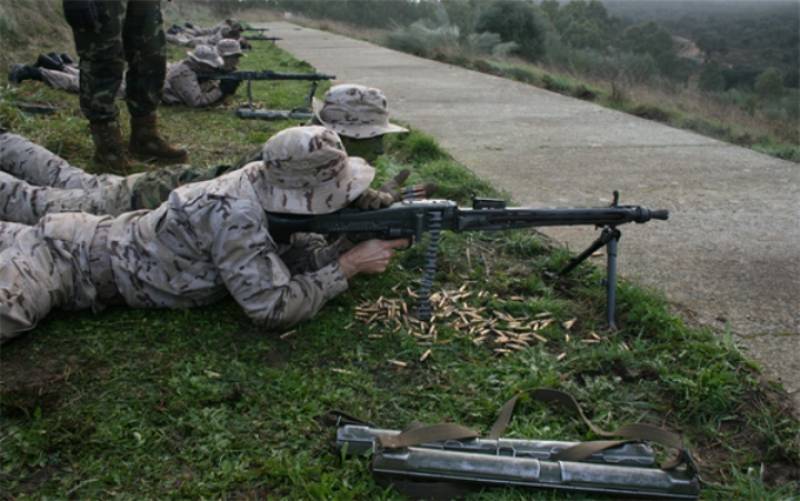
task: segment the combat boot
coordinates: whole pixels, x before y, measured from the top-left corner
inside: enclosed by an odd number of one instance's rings
[[[25,80],[33,80],[42,81],[43,77],[39,68],[30,65],[14,64],[9,72],[8,79],[9,83],[14,84],[18,84]]]
[[[59,71],[64,71],[64,65],[57,54],[53,53],[48,54],[39,54],[36,62],[34,66],[47,69]]]
[[[91,134],[95,145],[94,161],[107,172],[118,174],[127,174],[129,166],[120,128],[116,121],[110,121],[106,122],[100,122],[90,123]]]
[[[131,117],[131,133],[129,147],[130,153],[138,158],[145,159],[154,159],[162,163],[185,163],[189,155],[185,149],[177,148],[169,144],[158,134],[157,125],[157,115],[154,113],[140,117]]]

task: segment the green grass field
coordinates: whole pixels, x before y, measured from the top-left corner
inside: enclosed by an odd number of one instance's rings
[[[503,357],[491,343],[475,344],[473,335],[440,320],[436,338],[420,338],[407,329],[383,329],[380,317],[368,325],[354,317],[355,306],[382,298],[412,300],[404,291],[417,285],[424,247],[401,252],[392,268],[383,275],[355,280],[350,290],[327,305],[319,316],[288,333],[266,332],[251,323],[231,299],[207,308],[182,311],[111,309],[98,314],[55,312],[36,330],[3,347],[0,356],[0,491],[8,498],[51,497],[365,499],[399,498],[398,494],[373,482],[365,459],[343,459],[332,448],[334,432],[319,419],[329,409],[340,409],[388,427],[400,428],[413,420],[426,422],[453,421],[486,431],[500,404],[518,392],[541,386],[564,389],[577,397],[593,421],[605,429],[636,420],[680,429],[694,450],[705,480],[711,482],[702,495],[709,499],[787,499],[797,494],[800,451],[798,422],[790,417],[781,391],[761,381],[757,369],[740,354],[729,339],[689,327],[670,313],[664,299],[623,280],[619,290],[620,332],[603,332],[604,300],[600,269],[586,265],[566,280],[545,279],[570,257],[533,231],[500,234],[445,235],[439,253],[440,265],[434,290],[465,288],[474,293],[462,301],[487,313],[530,317],[546,313],[555,320],[538,333],[545,339]],[[14,88],[1,88],[0,119],[3,124],[58,152],[77,165],[90,166],[91,142],[76,99],[33,82]],[[163,129],[172,140],[189,146],[193,164],[234,163],[290,122],[242,121],[232,111],[245,98],[243,87],[228,106],[206,110],[162,107]],[[389,140],[387,153],[377,161],[378,184],[404,167],[413,169],[412,181],[436,181],[441,195],[466,203],[471,195],[497,195],[494,189],[454,161],[428,137],[416,132]],[[594,438],[572,416],[523,401],[509,431],[510,436],[578,440]],[[312,69],[267,42],[256,42],[257,48],[243,60],[243,68],[306,71]],[[290,108],[303,102],[305,83],[255,83],[256,99],[273,107]],[[504,489],[475,494],[474,499],[576,498],[552,493]],[[26,116],[15,108],[16,101],[49,102],[61,108],[54,116]],[[173,61],[183,52],[172,50]]]

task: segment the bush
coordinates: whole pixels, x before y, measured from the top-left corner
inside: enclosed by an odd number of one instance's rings
[[[706,65],[704,65],[699,77],[698,86],[701,90],[709,92],[721,92],[725,87],[725,80],[720,67],[718,63],[713,62]]]
[[[595,100],[598,94],[597,91],[590,88],[583,84],[579,84],[578,86],[574,88],[572,92],[572,96],[581,99],[591,101]]]
[[[779,97],[783,90],[783,77],[780,71],[775,68],[769,68],[759,75],[755,83],[755,89],[759,96],[765,99]]]
[[[569,83],[564,79],[559,77],[555,77],[551,75],[544,75],[542,78],[542,82],[545,89],[555,92],[561,93],[565,93],[569,92],[571,88]]]
[[[391,48],[423,57],[430,57],[437,53],[457,51],[459,45],[459,31],[457,27],[447,25],[432,27],[423,21],[417,21],[409,26],[395,29],[388,35],[387,44]]]
[[[633,108],[630,112],[638,117],[661,122],[668,122],[671,117],[670,112],[657,106],[653,105],[640,104]]]
[[[544,53],[545,26],[538,10],[532,3],[512,0],[500,0],[493,3],[479,17],[476,28],[476,32],[486,32],[497,33],[504,42],[515,42],[518,46],[515,53],[527,59],[534,61],[539,59]]]

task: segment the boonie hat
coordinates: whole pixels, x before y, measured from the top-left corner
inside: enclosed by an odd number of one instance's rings
[[[224,67],[224,61],[217,52],[217,50],[207,45],[199,45],[192,51],[188,53],[189,59],[197,63],[206,65],[213,68],[218,69]]]
[[[342,84],[330,88],[324,97],[323,102],[315,99],[314,106],[314,112],[317,120],[325,126],[348,138],[359,139],[370,138],[390,133],[408,132],[408,129],[389,123],[386,97],[380,89],[352,84]]]
[[[264,209],[270,212],[296,214],[326,214],[344,208],[361,195],[369,186],[375,175],[375,169],[361,158],[348,156],[339,136],[332,130],[318,126],[303,126],[286,129],[271,137],[265,144],[263,150],[263,164],[251,169],[248,174]]]
[[[240,44],[238,40],[230,39],[222,39],[217,43],[216,48],[219,56],[223,57],[236,56],[236,55],[240,56],[244,55]]]

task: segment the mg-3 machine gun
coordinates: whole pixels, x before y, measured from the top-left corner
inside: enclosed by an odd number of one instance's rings
[[[430,294],[437,267],[437,254],[441,231],[490,231],[552,226],[592,225],[602,229],[601,236],[584,252],[571,261],[561,273],[566,274],[604,245],[607,249],[608,266],[606,279],[607,293],[607,321],[611,329],[616,329],[616,260],[621,233],[618,227],[629,222],[646,223],[652,219],[667,220],[668,210],[652,210],[638,206],[618,205],[618,193],[614,191],[614,201],[610,207],[549,209],[535,208],[507,208],[503,200],[474,198],[472,208],[461,208],[455,202],[447,200],[424,200],[397,203],[386,209],[365,211],[354,209],[344,209],[331,214],[315,216],[301,216],[267,213],[270,233],[277,236],[300,232],[365,235],[374,238],[389,239],[410,238],[419,243],[426,232],[430,235],[421,285],[418,294],[417,317],[427,322],[431,315]]]

